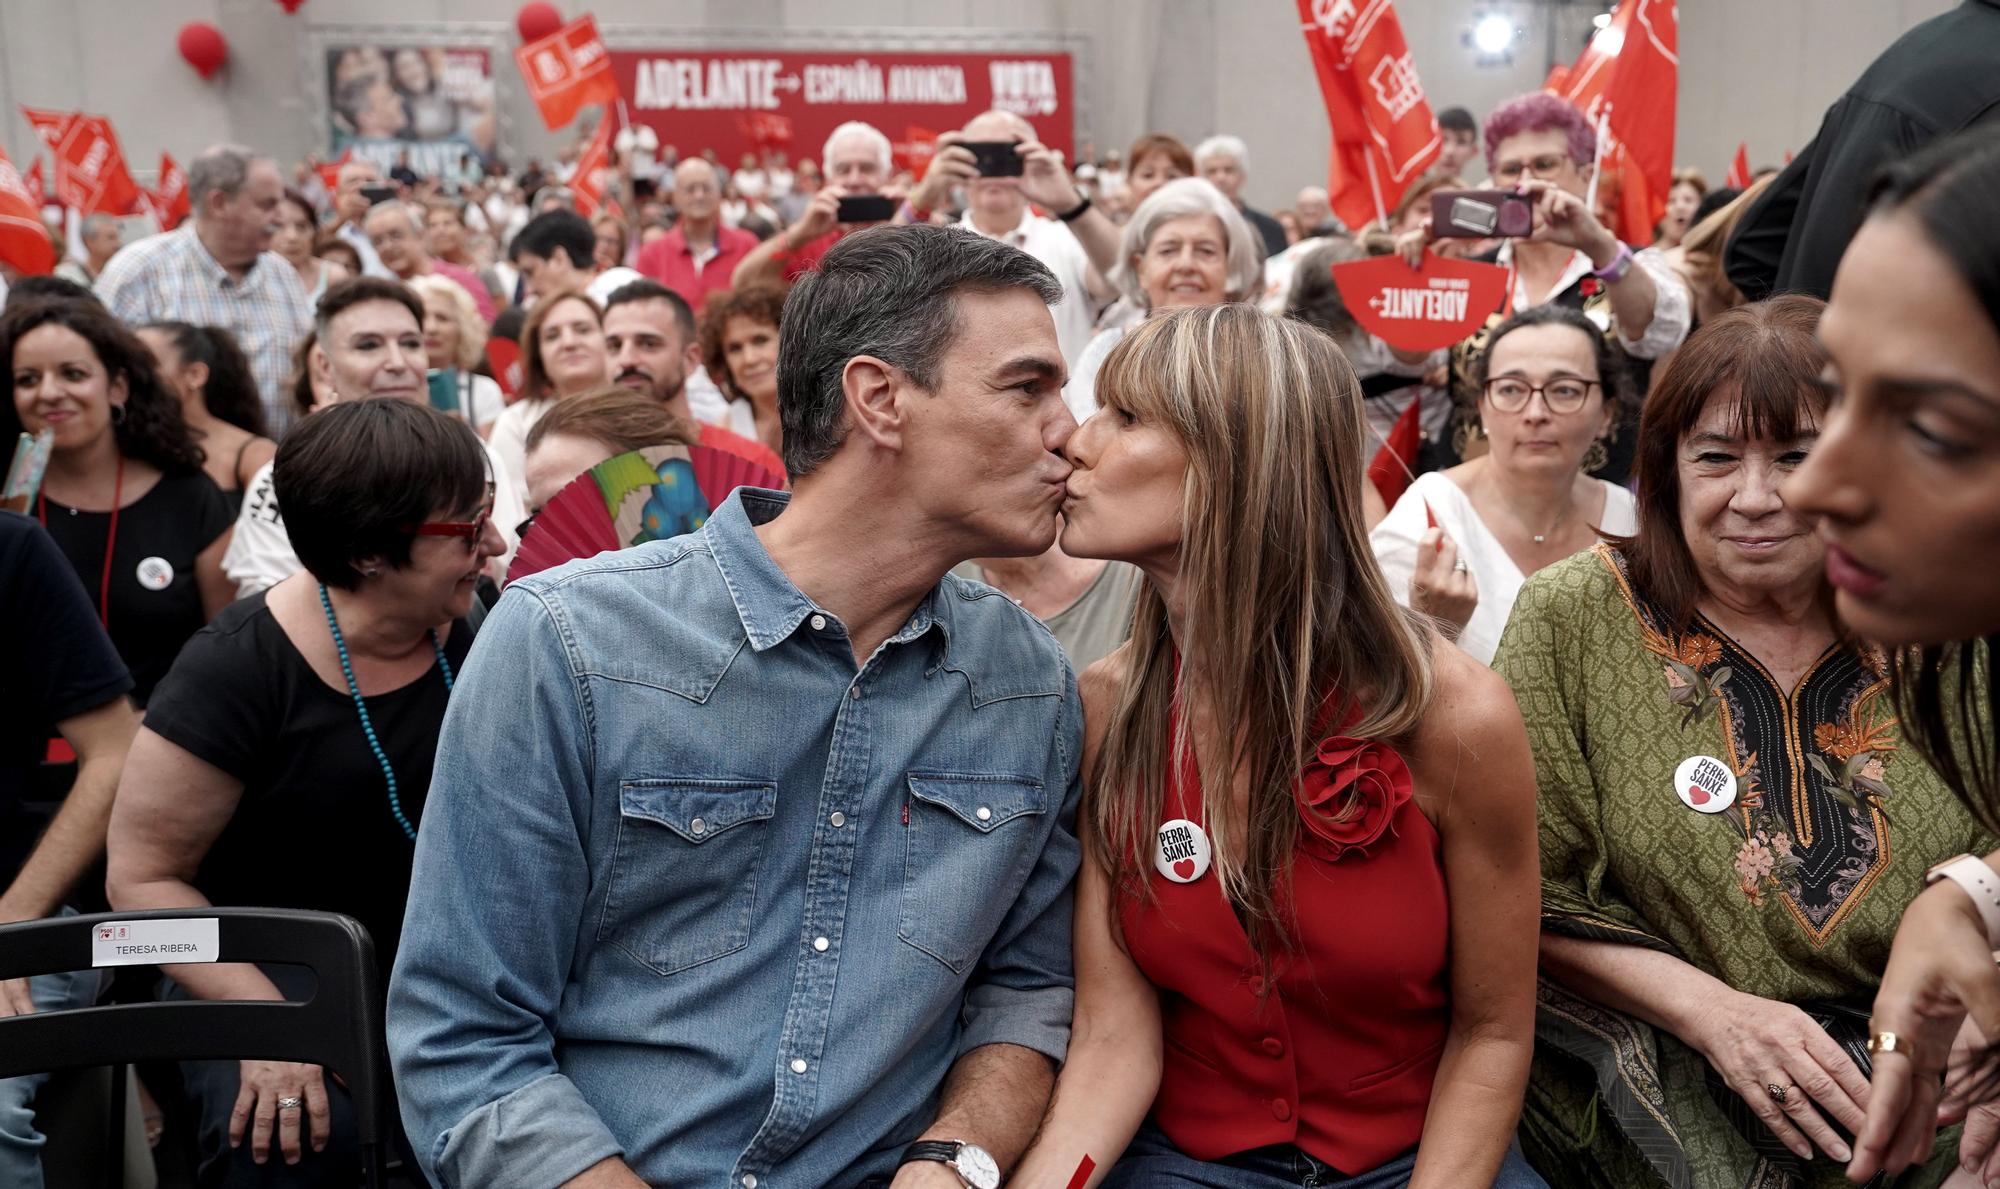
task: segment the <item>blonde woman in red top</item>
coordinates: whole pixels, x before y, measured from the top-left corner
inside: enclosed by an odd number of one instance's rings
[[[1239,304],[1178,310],[1147,322],[1111,355],[1098,379],[1101,410],[1073,436],[1064,550],[1134,563],[1147,573],[1130,643],[1084,673],[1086,781],[1075,939],[1077,996],[1071,1045],[1043,1131],[1011,1184],[1064,1186],[1087,1159],[1093,1184],[1261,1189],[1278,1186],[1541,1186],[1511,1147],[1532,1050],[1539,903],[1532,758],[1508,687],[1396,605],[1373,561],[1362,516],[1363,434],[1356,377],[1324,334]]]

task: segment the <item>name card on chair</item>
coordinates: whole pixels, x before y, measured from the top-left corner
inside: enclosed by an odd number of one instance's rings
[[[189,918],[117,921],[98,924],[92,928],[92,967],[192,963],[212,963],[219,960],[218,918]]]

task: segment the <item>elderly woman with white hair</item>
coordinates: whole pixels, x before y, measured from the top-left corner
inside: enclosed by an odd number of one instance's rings
[[[1110,278],[1131,304],[1151,316],[1166,310],[1246,300],[1260,289],[1263,247],[1234,204],[1207,180],[1185,177],[1160,186],[1139,207],[1122,231],[1119,259]],[[1080,424],[1096,412],[1095,379],[1101,364],[1129,329],[1123,325],[1100,330],[1077,360],[1064,393],[1066,403]]]
[[[497,381],[474,371],[483,362],[489,330],[471,295],[458,282],[434,273],[413,278],[405,284],[420,298],[424,311],[422,330],[428,363],[429,400],[432,406],[466,421],[484,438],[506,405]]]

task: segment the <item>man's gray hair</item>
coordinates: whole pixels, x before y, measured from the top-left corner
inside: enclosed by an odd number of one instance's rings
[[[250,168],[255,162],[269,159],[244,146],[232,144],[220,144],[205,149],[192,160],[187,169],[187,193],[192,210],[199,212],[209,192],[217,192],[227,197],[236,195],[246,183]]]
[[[829,135],[823,146],[821,164],[824,173],[832,174],[831,154],[835,145],[845,139],[853,138],[866,140],[875,149],[885,181],[893,169],[893,147],[891,141],[880,129],[864,121],[852,120],[838,125]]]
[[[1198,170],[1210,159],[1221,157],[1233,159],[1244,173],[1248,174],[1247,146],[1242,139],[1233,135],[1221,134],[1206,138],[1197,145],[1192,155]]]
[[[786,470],[794,480],[813,472],[835,453],[847,434],[843,374],[849,361],[860,354],[878,358],[904,371],[920,388],[935,391],[942,362],[962,331],[956,298],[960,292],[995,293],[1022,287],[1050,306],[1063,297],[1063,287],[1044,264],[1019,249],[960,228],[916,224],[868,229],[848,235],[824,255],[818,268],[797,281],[783,306],[777,378]]]
[[[1233,302],[1253,295],[1261,288],[1264,258],[1261,238],[1253,233],[1233,203],[1204,178],[1180,178],[1160,186],[1139,207],[1123,229],[1119,259],[1109,279],[1134,303],[1145,309],[1149,303],[1140,284],[1135,260],[1144,254],[1154,234],[1167,222],[1188,216],[1211,215],[1219,220],[1226,237],[1226,297]]]

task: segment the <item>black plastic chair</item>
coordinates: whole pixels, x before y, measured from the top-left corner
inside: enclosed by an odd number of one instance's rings
[[[107,923],[216,917],[220,961],[288,964],[313,968],[318,982],[311,998],[303,1002],[183,1000],[96,1006],[0,1019],[0,1078],[79,1067],[203,1059],[263,1059],[317,1064],[340,1074],[354,1103],[367,1186],[382,1189],[388,1144],[385,1050],[372,941],[359,922],[338,914],[281,909],[201,908],[51,918],[0,926],[0,980],[92,968],[92,931]]]

